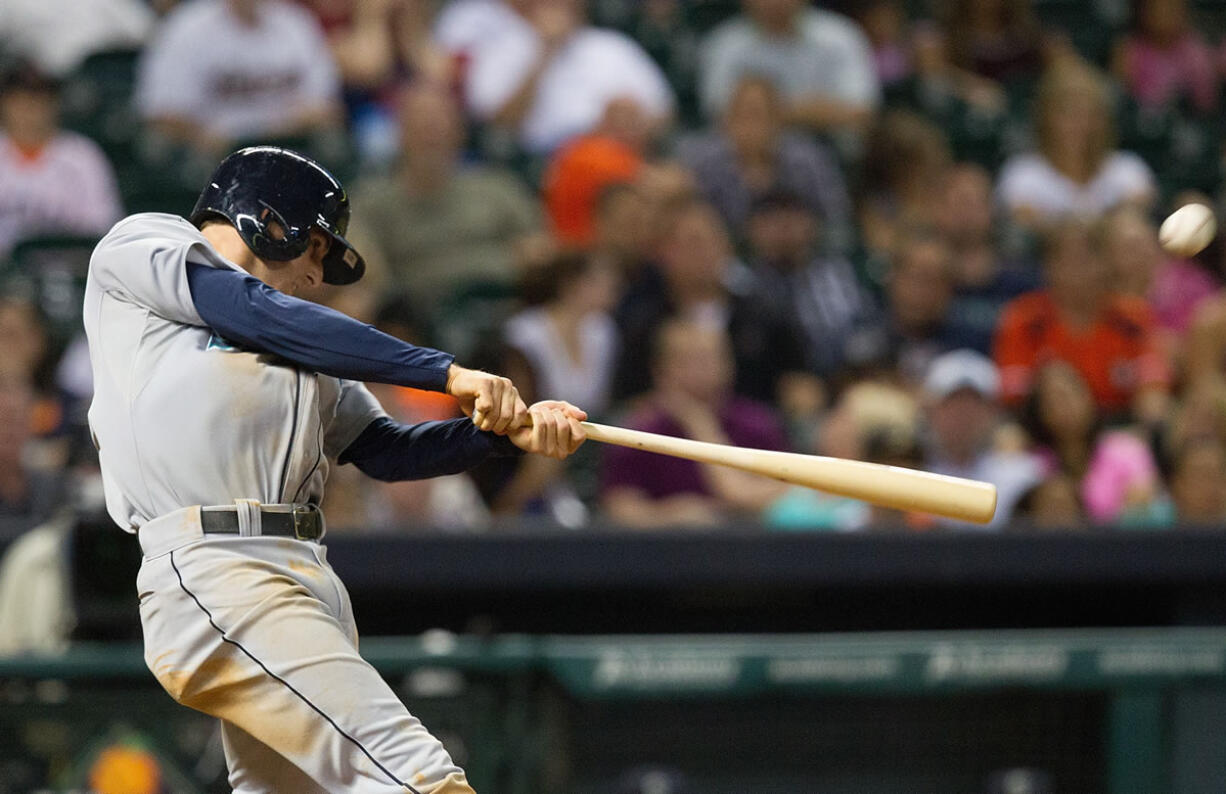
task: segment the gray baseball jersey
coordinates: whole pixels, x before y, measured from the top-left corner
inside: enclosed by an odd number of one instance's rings
[[[303,370],[271,356],[236,349],[205,326],[192,303],[185,263],[192,262],[218,268],[240,269],[217,253],[195,227],[176,215],[150,213],[131,216],[115,225],[97,247],[91,260],[85,294],[84,318],[96,388],[88,419],[100,454],[108,512],[119,525],[133,531],[151,519],[193,504],[228,504],[241,497],[265,503],[320,502],[329,465],[372,420],[385,414],[364,385]]]

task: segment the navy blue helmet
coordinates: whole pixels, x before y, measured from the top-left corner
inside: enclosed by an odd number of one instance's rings
[[[226,157],[219,165],[201,194],[190,216],[190,221],[199,228],[207,219],[221,217],[230,222],[256,256],[269,261],[286,261],[302,255],[308,249],[310,228],[321,229],[332,241],[323,263],[323,278],[326,283],[340,285],[353,283],[361,278],[365,270],[365,261],[345,238],[350,214],[348,196],[338,180],[316,161],[290,150],[271,146],[256,146],[242,149]],[[275,236],[269,228],[275,222],[284,234]]]

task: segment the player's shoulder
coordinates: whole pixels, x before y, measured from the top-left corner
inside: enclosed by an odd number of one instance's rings
[[[194,226],[182,217],[167,213],[145,212],[127,216],[116,223],[100,241],[98,248],[102,249],[131,244],[135,242],[156,240],[179,241],[185,243],[204,242],[204,238]]]

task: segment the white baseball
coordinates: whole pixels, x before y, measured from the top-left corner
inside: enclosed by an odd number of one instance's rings
[[[1200,252],[1211,242],[1216,232],[1216,221],[1212,210],[1203,204],[1193,203],[1180,207],[1164,220],[1159,231],[1159,242],[1166,251],[1179,257],[1190,257]]]

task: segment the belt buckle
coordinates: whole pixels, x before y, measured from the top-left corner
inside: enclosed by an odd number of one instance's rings
[[[299,540],[316,540],[319,536],[318,532],[311,534],[305,533],[306,516],[315,512],[317,508],[312,505],[301,505],[296,503],[291,506],[291,515],[293,526],[294,537]]]

